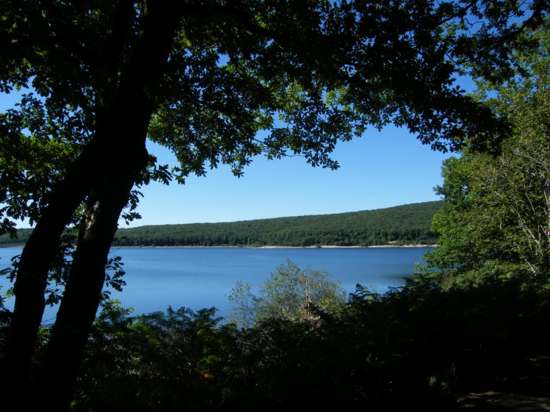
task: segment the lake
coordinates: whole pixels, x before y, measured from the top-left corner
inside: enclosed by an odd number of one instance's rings
[[[145,247],[141,248],[112,248],[112,255],[123,257],[126,285],[122,294],[113,290],[112,297],[120,300],[124,306],[133,307],[138,314],[166,309],[170,305],[174,307],[186,306],[194,309],[215,306],[223,317],[232,309],[226,297],[238,280],[248,282],[255,291],[278,266],[290,260],[302,267],[327,272],[330,278],[339,281],[346,292],[353,292],[357,283],[382,292],[389,287],[402,285],[406,276],[412,273],[415,265],[422,262],[422,257],[430,248],[352,248],[345,249],[291,248],[264,249],[260,248],[177,248]],[[9,266],[11,257],[20,253],[22,248],[0,248],[0,268]],[[54,319],[55,308],[47,308],[44,320],[47,324]],[[6,287],[7,279],[0,279],[0,286]]]

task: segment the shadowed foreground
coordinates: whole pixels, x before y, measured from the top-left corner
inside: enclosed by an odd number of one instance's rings
[[[78,387],[72,409],[76,411],[207,411],[300,410],[304,411],[369,409],[375,411],[445,410],[506,411],[548,410],[550,336],[548,332],[550,301],[546,288],[539,284],[527,284],[517,281],[487,281],[482,285],[444,290],[430,280],[420,279],[402,289],[377,296],[361,288],[338,314],[319,313],[306,321],[265,320],[248,329],[239,329],[233,324],[221,324],[213,309],[195,312],[185,309],[134,317],[115,303],[106,304],[94,327],[78,382]],[[44,330],[42,337],[46,339],[49,331]]]

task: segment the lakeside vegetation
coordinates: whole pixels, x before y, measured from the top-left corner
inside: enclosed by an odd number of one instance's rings
[[[137,316],[116,302],[105,300],[89,337],[71,408],[72,412],[107,411],[177,412],[182,410],[205,411],[317,411],[342,409],[356,410],[366,405],[373,411],[397,412],[432,411],[510,411],[509,405],[497,406],[501,392],[521,392],[523,407],[544,405],[548,387],[550,334],[547,325],[550,318],[550,289],[542,282],[519,278],[504,280],[498,276],[483,276],[483,283],[455,285],[444,288],[434,277],[415,275],[405,286],[380,295],[359,286],[344,304],[337,285],[315,272],[303,272],[290,263],[276,271],[250,306],[237,289],[235,321],[227,323],[211,308],[193,311],[184,307]],[[52,328],[43,327],[35,361],[39,362],[45,350]],[[491,393],[491,409],[484,409],[483,392]],[[0,332],[5,321],[0,317]],[[480,395],[469,399],[470,392]],[[305,288],[306,280],[315,280]]]
[[[444,290],[431,281],[420,281],[381,296],[359,288],[345,306],[334,312],[317,311],[313,321],[309,315],[301,319],[274,317],[264,319],[245,329],[223,323],[212,308],[196,312],[183,308],[137,316],[116,304],[107,304],[95,323],[89,339],[72,411],[123,411],[174,412],[183,410],[204,411],[287,411],[362,410],[397,412],[431,411],[511,411],[493,402],[490,409],[475,409],[471,404],[482,403],[482,396],[472,402],[466,401],[468,393],[523,391],[523,407],[530,405],[526,394],[537,395],[531,406],[543,404],[545,394],[544,378],[550,371],[546,357],[550,343],[547,323],[550,316],[549,291],[534,284],[529,286],[518,280],[503,282],[495,278],[481,285]]]
[[[435,201],[404,205],[374,210],[334,214],[291,217],[220,223],[156,225],[117,230],[113,245],[122,246],[263,246],[267,245],[280,246],[311,246],[320,245],[353,246],[420,244],[436,244],[437,238],[431,228],[431,220],[443,203]],[[0,244],[24,243],[29,235],[31,230],[19,230],[15,240],[6,235],[0,237]]]

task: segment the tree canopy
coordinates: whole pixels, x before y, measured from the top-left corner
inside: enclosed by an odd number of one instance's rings
[[[90,141],[122,90],[129,86],[138,94],[137,81],[154,96],[154,117],[146,125],[150,137],[173,150],[182,164],[174,173],[181,180],[189,173],[205,173],[208,167],[225,161],[239,174],[253,155],[263,152],[274,158],[289,152],[303,154],[311,164],[334,167],[337,163],[328,157],[336,142],[362,132],[369,125],[380,127],[391,122],[407,126],[424,142],[438,148],[457,147],[466,136],[488,146],[498,135],[491,111],[466,96],[453,82],[453,77],[471,66],[473,73],[502,79],[512,70],[511,46],[519,44],[517,33],[539,23],[545,13],[543,3],[535,2],[529,8],[512,1],[502,3],[465,1],[451,2],[287,2],[244,1],[240,2],[188,2],[175,6],[166,2],[96,1],[76,5],[60,1],[5,1],[2,7],[1,38],[3,51],[0,84],[3,93],[22,87],[26,93],[21,105],[2,115],[3,158],[18,164],[19,172],[6,168],[2,183],[5,225],[13,226],[13,219],[25,217],[37,221],[37,208],[67,167],[67,159],[74,159],[79,149],[66,153],[50,152],[61,144],[80,147]],[[144,57],[146,28],[155,19],[168,23],[179,16],[173,38],[169,42],[164,73],[158,83],[134,69]],[[23,135],[38,141],[33,149],[23,152],[13,146]],[[24,192],[34,211],[23,212],[20,192]],[[16,173],[32,173],[30,181],[14,180]],[[48,156],[47,173],[38,169],[42,156]],[[134,119],[140,116],[130,104],[124,108]],[[123,113],[111,120],[123,123]],[[118,151],[109,161],[117,162]],[[154,32],[150,42],[159,40]],[[478,19],[470,28],[469,19]]]
[[[443,168],[444,184],[437,190],[444,198],[443,206],[434,217],[433,228],[439,235],[439,248],[431,253],[428,260],[433,269],[443,271],[451,280],[464,281],[482,281],[483,275],[508,277],[520,274],[545,281],[549,278],[550,252],[550,133],[549,117],[550,113],[550,79],[549,39],[547,30],[541,30],[533,36],[540,46],[535,52],[518,55],[518,64],[522,65],[526,75],[518,76],[499,87],[489,82],[480,83],[479,95],[512,123],[512,135],[503,142],[501,155],[494,157],[477,153],[468,148],[460,158],[452,158],[446,161]]]

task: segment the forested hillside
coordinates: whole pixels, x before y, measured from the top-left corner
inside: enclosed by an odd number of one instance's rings
[[[300,246],[323,245],[364,245],[385,244],[389,242],[406,243],[435,243],[435,237],[431,230],[431,219],[440,206],[440,202],[428,202],[375,210],[336,214],[278,218],[225,223],[152,226],[145,226],[131,229],[121,230],[117,233],[116,243],[126,245],[278,245]]]
[[[277,218],[223,223],[179,224],[146,226],[118,230],[115,242],[118,245],[192,245],[208,246],[215,245],[258,246],[267,245],[307,246],[318,245],[369,245],[394,243],[398,244],[415,243],[436,243],[436,238],[430,228],[433,215],[441,207],[441,202],[424,202],[374,210],[335,214]],[[30,231],[21,230],[17,241],[24,242]],[[14,242],[5,236],[0,239],[1,243]]]

